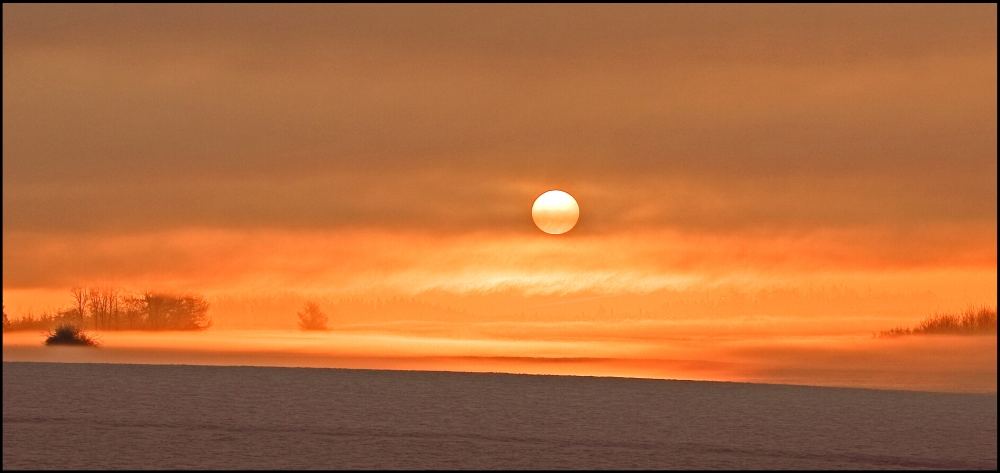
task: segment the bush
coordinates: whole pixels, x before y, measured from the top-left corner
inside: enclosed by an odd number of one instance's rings
[[[82,346],[88,346],[97,347],[97,341],[85,334],[82,329],[73,325],[65,324],[59,326],[50,332],[45,342],[46,345],[59,345]]]

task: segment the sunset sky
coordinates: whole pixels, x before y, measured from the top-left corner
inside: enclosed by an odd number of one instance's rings
[[[306,299],[320,300],[334,324],[431,324],[438,335],[453,336],[472,326],[501,322],[514,333],[542,323],[551,337],[568,336],[586,322],[594,338],[650,323],[673,335],[705,336],[734,332],[839,335],[912,324],[930,313],[997,304],[997,29],[995,5],[488,5],[186,5],[3,5],[3,297],[8,313],[40,312],[69,305],[69,287],[93,285],[194,292],[210,298],[215,328],[294,328],[296,311]],[[570,192],[580,204],[580,221],[570,233],[550,236],[534,227],[529,210],[536,196],[551,188]]]

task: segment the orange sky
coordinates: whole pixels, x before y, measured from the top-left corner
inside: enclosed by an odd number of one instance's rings
[[[67,306],[71,285],[112,284],[134,291],[149,289],[192,291],[209,296],[216,328],[294,328],[296,309],[308,298],[319,300],[340,326],[374,323],[453,336],[496,322],[512,334],[545,323],[548,338],[572,337],[583,323],[591,340],[654,325],[658,335],[712,336],[735,332],[792,335],[864,334],[975,304],[996,305],[997,100],[996,5],[296,5],[3,5],[3,303],[13,315]],[[529,214],[533,197],[553,187],[572,193],[581,206],[581,222],[566,235],[547,235],[534,228]]]

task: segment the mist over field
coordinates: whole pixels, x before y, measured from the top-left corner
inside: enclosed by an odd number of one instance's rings
[[[41,361],[242,365],[527,373],[731,381],[954,392],[996,392],[996,336],[934,336],[882,339],[871,335],[825,336],[731,335],[723,337],[680,336],[669,338],[649,334],[658,324],[635,324],[619,337],[597,336],[584,330],[576,336],[546,337],[544,326],[532,331],[519,324],[513,327],[490,325],[469,328],[464,336],[409,332],[398,327],[361,328],[323,332],[304,332],[296,330],[237,330],[213,329],[203,332],[93,332],[101,347],[97,349],[51,348],[42,346],[43,333],[31,332],[4,333],[4,361]]]

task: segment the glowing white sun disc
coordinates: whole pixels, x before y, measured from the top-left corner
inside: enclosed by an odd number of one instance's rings
[[[539,229],[549,234],[563,234],[571,230],[576,224],[579,218],[579,207],[575,199],[569,194],[560,190],[550,190],[540,195],[534,202],[532,209],[532,218]]]

